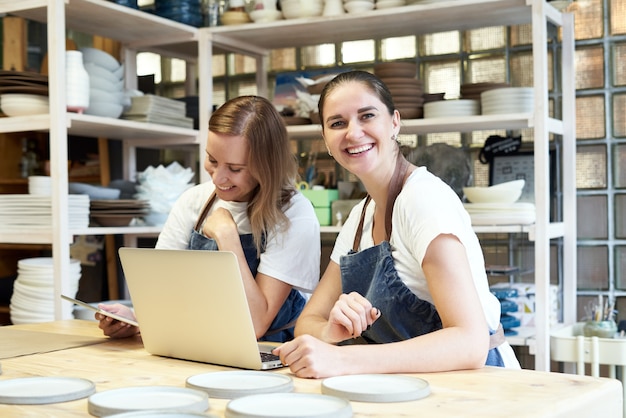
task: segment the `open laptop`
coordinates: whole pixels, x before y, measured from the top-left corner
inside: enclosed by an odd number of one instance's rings
[[[269,353],[274,346],[261,344],[257,342],[238,264],[235,253],[224,251],[175,250],[122,247],[118,251],[145,348],[150,354],[247,369],[260,370],[283,367],[279,359]],[[262,360],[264,356],[272,359]]]

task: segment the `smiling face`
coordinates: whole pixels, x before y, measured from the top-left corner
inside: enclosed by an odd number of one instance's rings
[[[209,132],[207,143],[204,166],[211,177],[216,187],[216,193],[219,198],[226,201],[247,202],[251,200],[259,183],[251,174],[248,168],[248,160],[249,150],[248,141],[242,136],[228,135]]]
[[[386,177],[390,166],[394,166],[398,149],[396,142],[391,138],[399,132],[399,115],[396,110],[390,115],[388,108],[380,99],[376,93],[361,81],[349,81],[337,85],[326,95],[323,107],[323,132],[325,141],[329,151],[338,163],[361,179],[371,176],[381,176]]]

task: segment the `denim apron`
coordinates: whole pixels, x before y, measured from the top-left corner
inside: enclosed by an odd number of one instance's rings
[[[403,283],[396,270],[389,241],[391,234],[391,221],[395,200],[401,190],[409,165],[403,157],[399,155],[395,171],[390,183],[385,219],[386,240],[372,247],[358,251],[361,239],[366,210],[371,198],[367,196],[355,236],[352,250],[340,258],[340,265],[343,293],[357,292],[369,300],[373,306],[380,310],[381,315],[368,330],[364,331],[361,339],[345,341],[344,344],[359,343],[387,343],[401,341],[442,329],[442,323],[434,305],[418,297]],[[500,353],[494,348],[490,348],[485,365],[504,366]]]
[[[265,335],[258,340],[262,341],[283,342],[294,339],[294,325],[305,304],[305,299],[297,290],[292,288],[290,293],[277,314]],[[210,209],[216,199],[216,195],[214,192],[207,202],[196,223],[192,232],[188,246],[188,249],[195,250],[203,250],[214,251],[219,249],[216,242],[213,238],[208,238],[201,233],[202,226]],[[257,255],[257,251],[252,234],[244,234],[240,236],[240,240],[247,263],[253,276],[256,276],[258,267],[260,260]],[[265,238],[263,235],[261,252],[264,252],[265,242]]]

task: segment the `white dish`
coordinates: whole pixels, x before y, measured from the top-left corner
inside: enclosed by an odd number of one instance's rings
[[[350,375],[328,378],[322,381],[322,393],[345,398],[351,401],[368,402],[401,402],[422,399],[430,394],[430,387],[428,382],[423,379],[405,376],[396,375],[374,374],[364,374],[362,375]]]
[[[117,103],[101,102],[91,101],[88,108],[84,112],[85,114],[112,118],[116,119],[120,117],[123,111],[123,107],[122,104]]]
[[[27,377],[0,381],[0,403],[9,404],[24,404],[28,405],[39,404],[45,404],[70,401],[87,397],[95,392],[95,387],[94,383],[88,380],[80,378],[64,377]]]
[[[194,389],[206,391],[212,397],[231,399],[247,395],[267,393],[284,392],[291,392],[294,386],[292,378],[286,375],[272,373],[268,373],[264,371],[228,371],[224,372],[213,372],[196,375],[189,377],[186,381],[186,386]]]
[[[263,9],[254,10],[249,13],[250,18],[256,23],[270,22],[283,19],[282,12],[277,10]]]
[[[94,48],[81,48],[80,50],[83,54],[83,63],[93,63],[113,72],[119,70],[120,64],[113,56],[102,50]]]
[[[225,418],[266,418],[285,417],[298,418],[302,417],[311,418],[347,418],[353,415],[351,405],[347,400],[332,396],[315,394],[297,393],[276,393],[272,394],[263,394],[246,396],[232,400],[226,405]]]
[[[211,415],[200,413],[185,412],[167,411],[156,411],[148,410],[146,411],[141,411],[129,412],[118,414],[108,416],[107,418],[133,418],[137,417],[152,418],[219,418],[218,416],[210,414]]]
[[[115,75],[115,73],[101,66],[90,62],[84,64],[85,69],[90,76],[95,76],[100,77],[106,79],[111,82],[117,84],[121,79]]]
[[[47,96],[20,94],[4,94],[0,96],[0,107],[3,113],[8,116],[21,116],[39,114],[45,114],[49,112],[49,105]]]
[[[105,416],[119,413],[146,410],[171,411],[204,412],[209,408],[209,401],[207,392],[184,388],[165,386],[141,386],[109,390],[91,395],[88,400],[88,413],[97,416]]]
[[[384,9],[403,6],[407,4],[405,0],[378,0],[375,5],[376,9]]]

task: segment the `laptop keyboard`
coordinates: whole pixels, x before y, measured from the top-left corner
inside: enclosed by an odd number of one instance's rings
[[[269,352],[261,352],[261,360],[264,362],[269,361],[273,361],[280,360],[279,356],[273,354]]]

